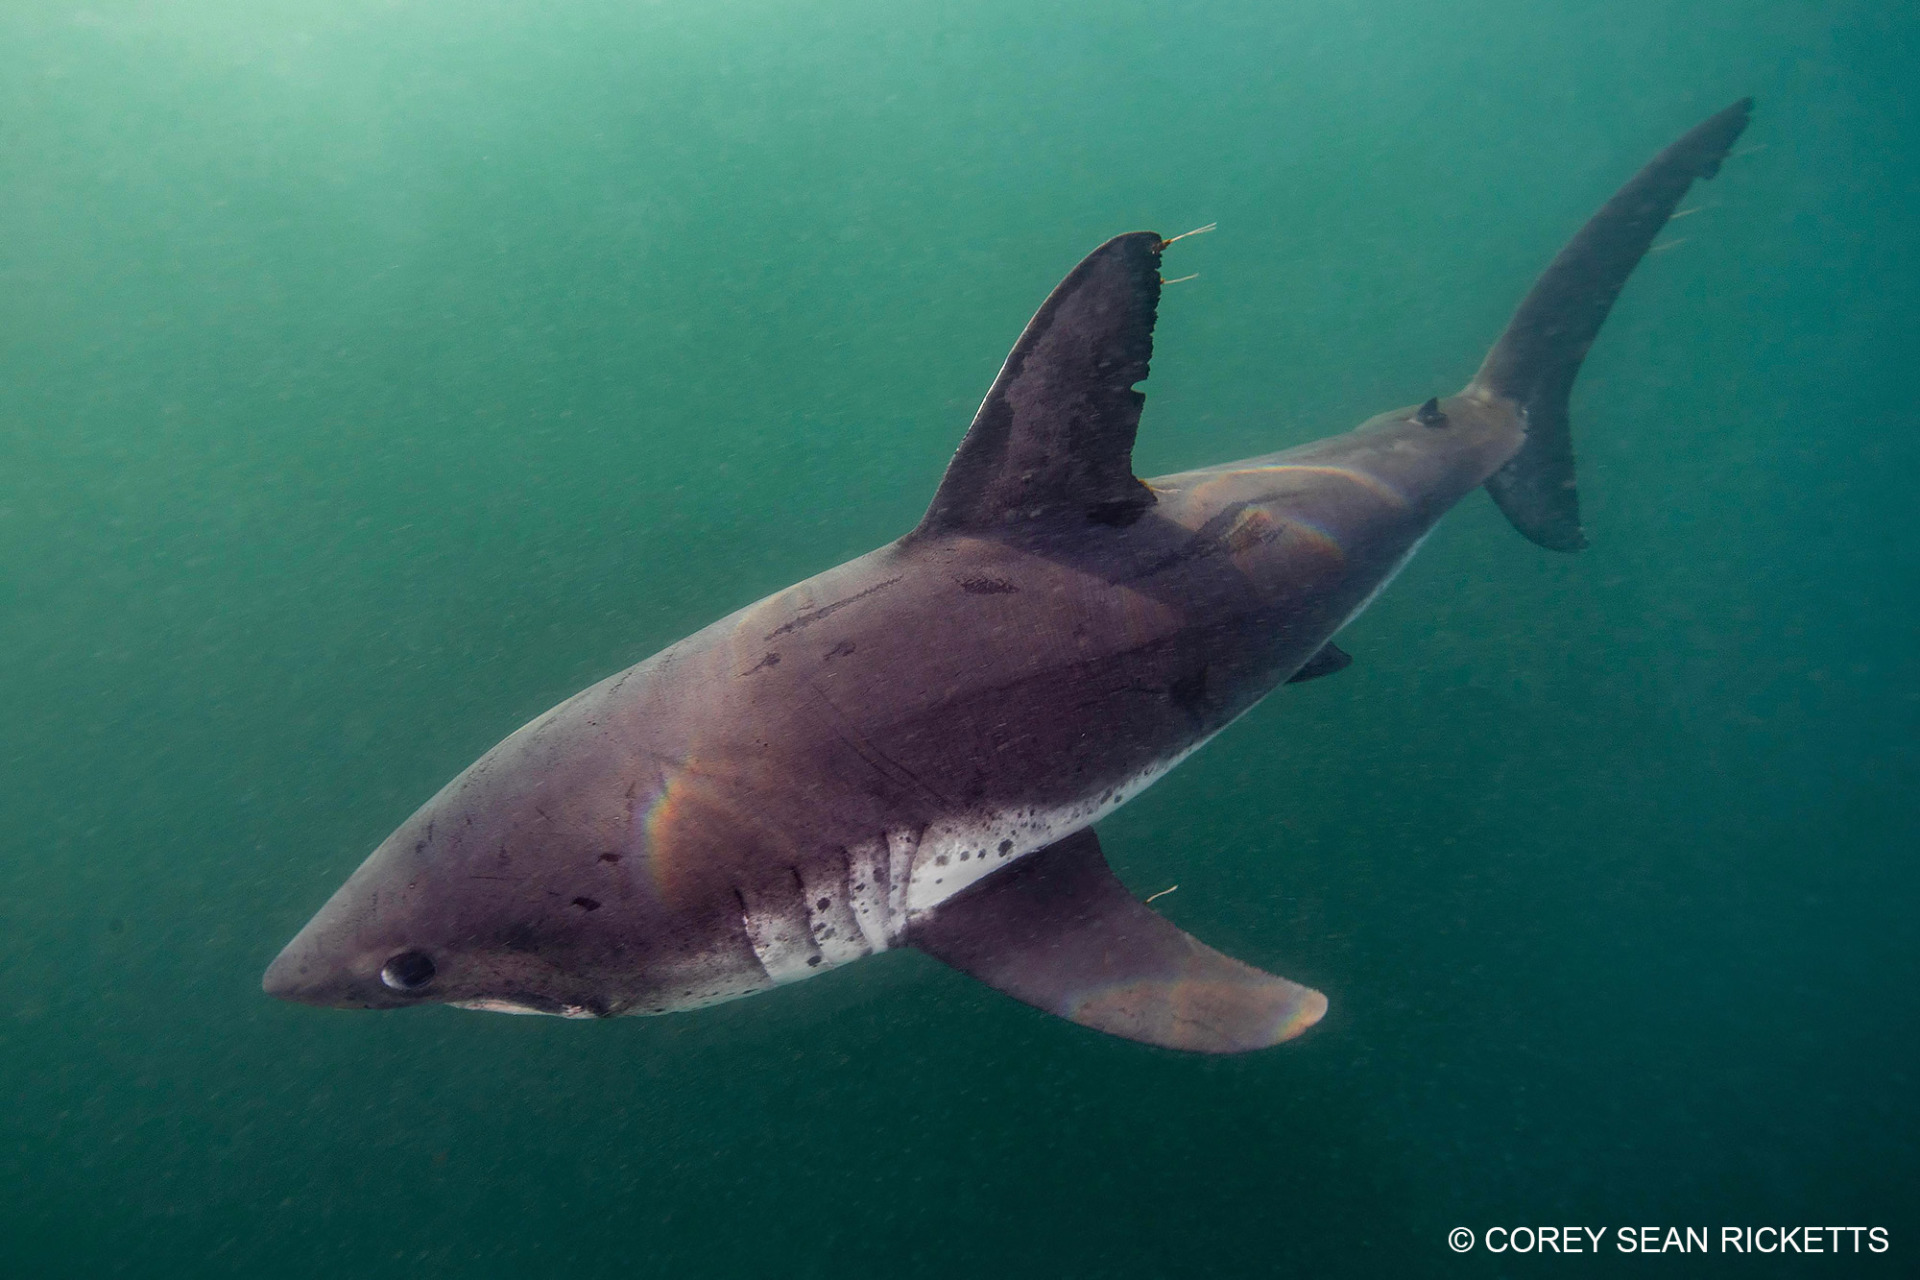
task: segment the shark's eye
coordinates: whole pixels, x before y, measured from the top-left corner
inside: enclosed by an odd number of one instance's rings
[[[403,992],[416,992],[428,985],[435,975],[436,968],[431,958],[423,952],[416,950],[407,950],[394,955],[381,970],[381,978],[384,984],[391,989]]]

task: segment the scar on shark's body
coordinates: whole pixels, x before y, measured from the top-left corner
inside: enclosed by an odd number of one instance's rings
[[[1279,1044],[1317,1023],[1329,1005],[1319,990],[1218,953],[1168,921],[1130,893],[1107,865],[1093,826],[1182,762],[1275,689],[1335,675],[1353,662],[1334,637],[1386,587],[1449,508],[1482,485],[1520,533],[1551,551],[1583,547],[1567,395],[1617,293],[1665,227],[1694,183],[1714,176],[1749,119],[1745,101],[1701,122],[1644,167],[1560,250],[1463,389],[1385,412],[1347,433],[1258,458],[1142,481],[1132,462],[1162,289],[1161,254],[1187,235],[1121,234],[1087,255],[1046,299],[1008,355],[918,525],[899,540],[767,598],[583,692],[508,737],[401,824],[282,951],[262,980],[268,993],[310,1004],[374,1009],[424,1004],[581,1018],[695,1009],[801,980],[881,951],[913,947],[1037,1009],[1109,1034],[1176,1050],[1229,1054]]]

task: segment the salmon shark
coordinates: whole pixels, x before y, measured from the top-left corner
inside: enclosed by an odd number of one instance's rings
[[[486,752],[384,841],[273,961],[262,982],[268,994],[316,1005],[384,1009],[426,1004],[590,1018],[694,1009],[791,983],[890,948],[915,947],[1019,1000],[1098,1031],[1177,1050],[1230,1054],[1285,1042],[1322,1019],[1325,995],[1212,950],[1134,898],[1106,865],[1093,826],[1167,773],[1280,685],[1332,674],[1349,662],[1333,638],[1381,592],[1448,509],[1481,485],[1524,536],[1552,551],[1583,547],[1568,419],[1568,391],[1618,292],[1692,183],[1715,175],[1750,114],[1748,99],[1697,125],[1630,179],[1554,259],[1464,389],[1379,415],[1350,432],[1267,456],[1141,481],[1131,465],[1168,242],[1152,231],[1120,235],[1091,252],[1045,300],[1004,363],[918,526],[897,541],[757,602],[565,701]]]

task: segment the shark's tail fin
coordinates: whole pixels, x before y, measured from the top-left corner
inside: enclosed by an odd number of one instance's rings
[[[1534,286],[1487,357],[1469,388],[1513,401],[1524,419],[1528,439],[1517,454],[1486,483],[1495,501],[1521,534],[1549,550],[1575,551],[1587,545],[1580,524],[1568,411],[1569,392],[1585,356],[1626,280],[1694,181],[1713,177],[1750,118],[1750,97],[1714,115],[1674,142],[1627,182],[1561,251]]]

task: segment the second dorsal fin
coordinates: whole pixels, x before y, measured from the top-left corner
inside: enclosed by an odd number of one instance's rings
[[[1307,661],[1286,683],[1302,683],[1340,672],[1351,664],[1353,658],[1330,640],[1313,654]]]
[[[1009,531],[1036,521],[1061,520],[1117,525],[1129,524],[1156,501],[1132,472],[1131,455],[1144,397],[1133,385],[1147,377],[1161,281],[1158,268],[1165,243],[1157,233],[1137,232],[1115,237],[1086,257],[1048,297],[1012,349],[950,465],[917,533]]]

